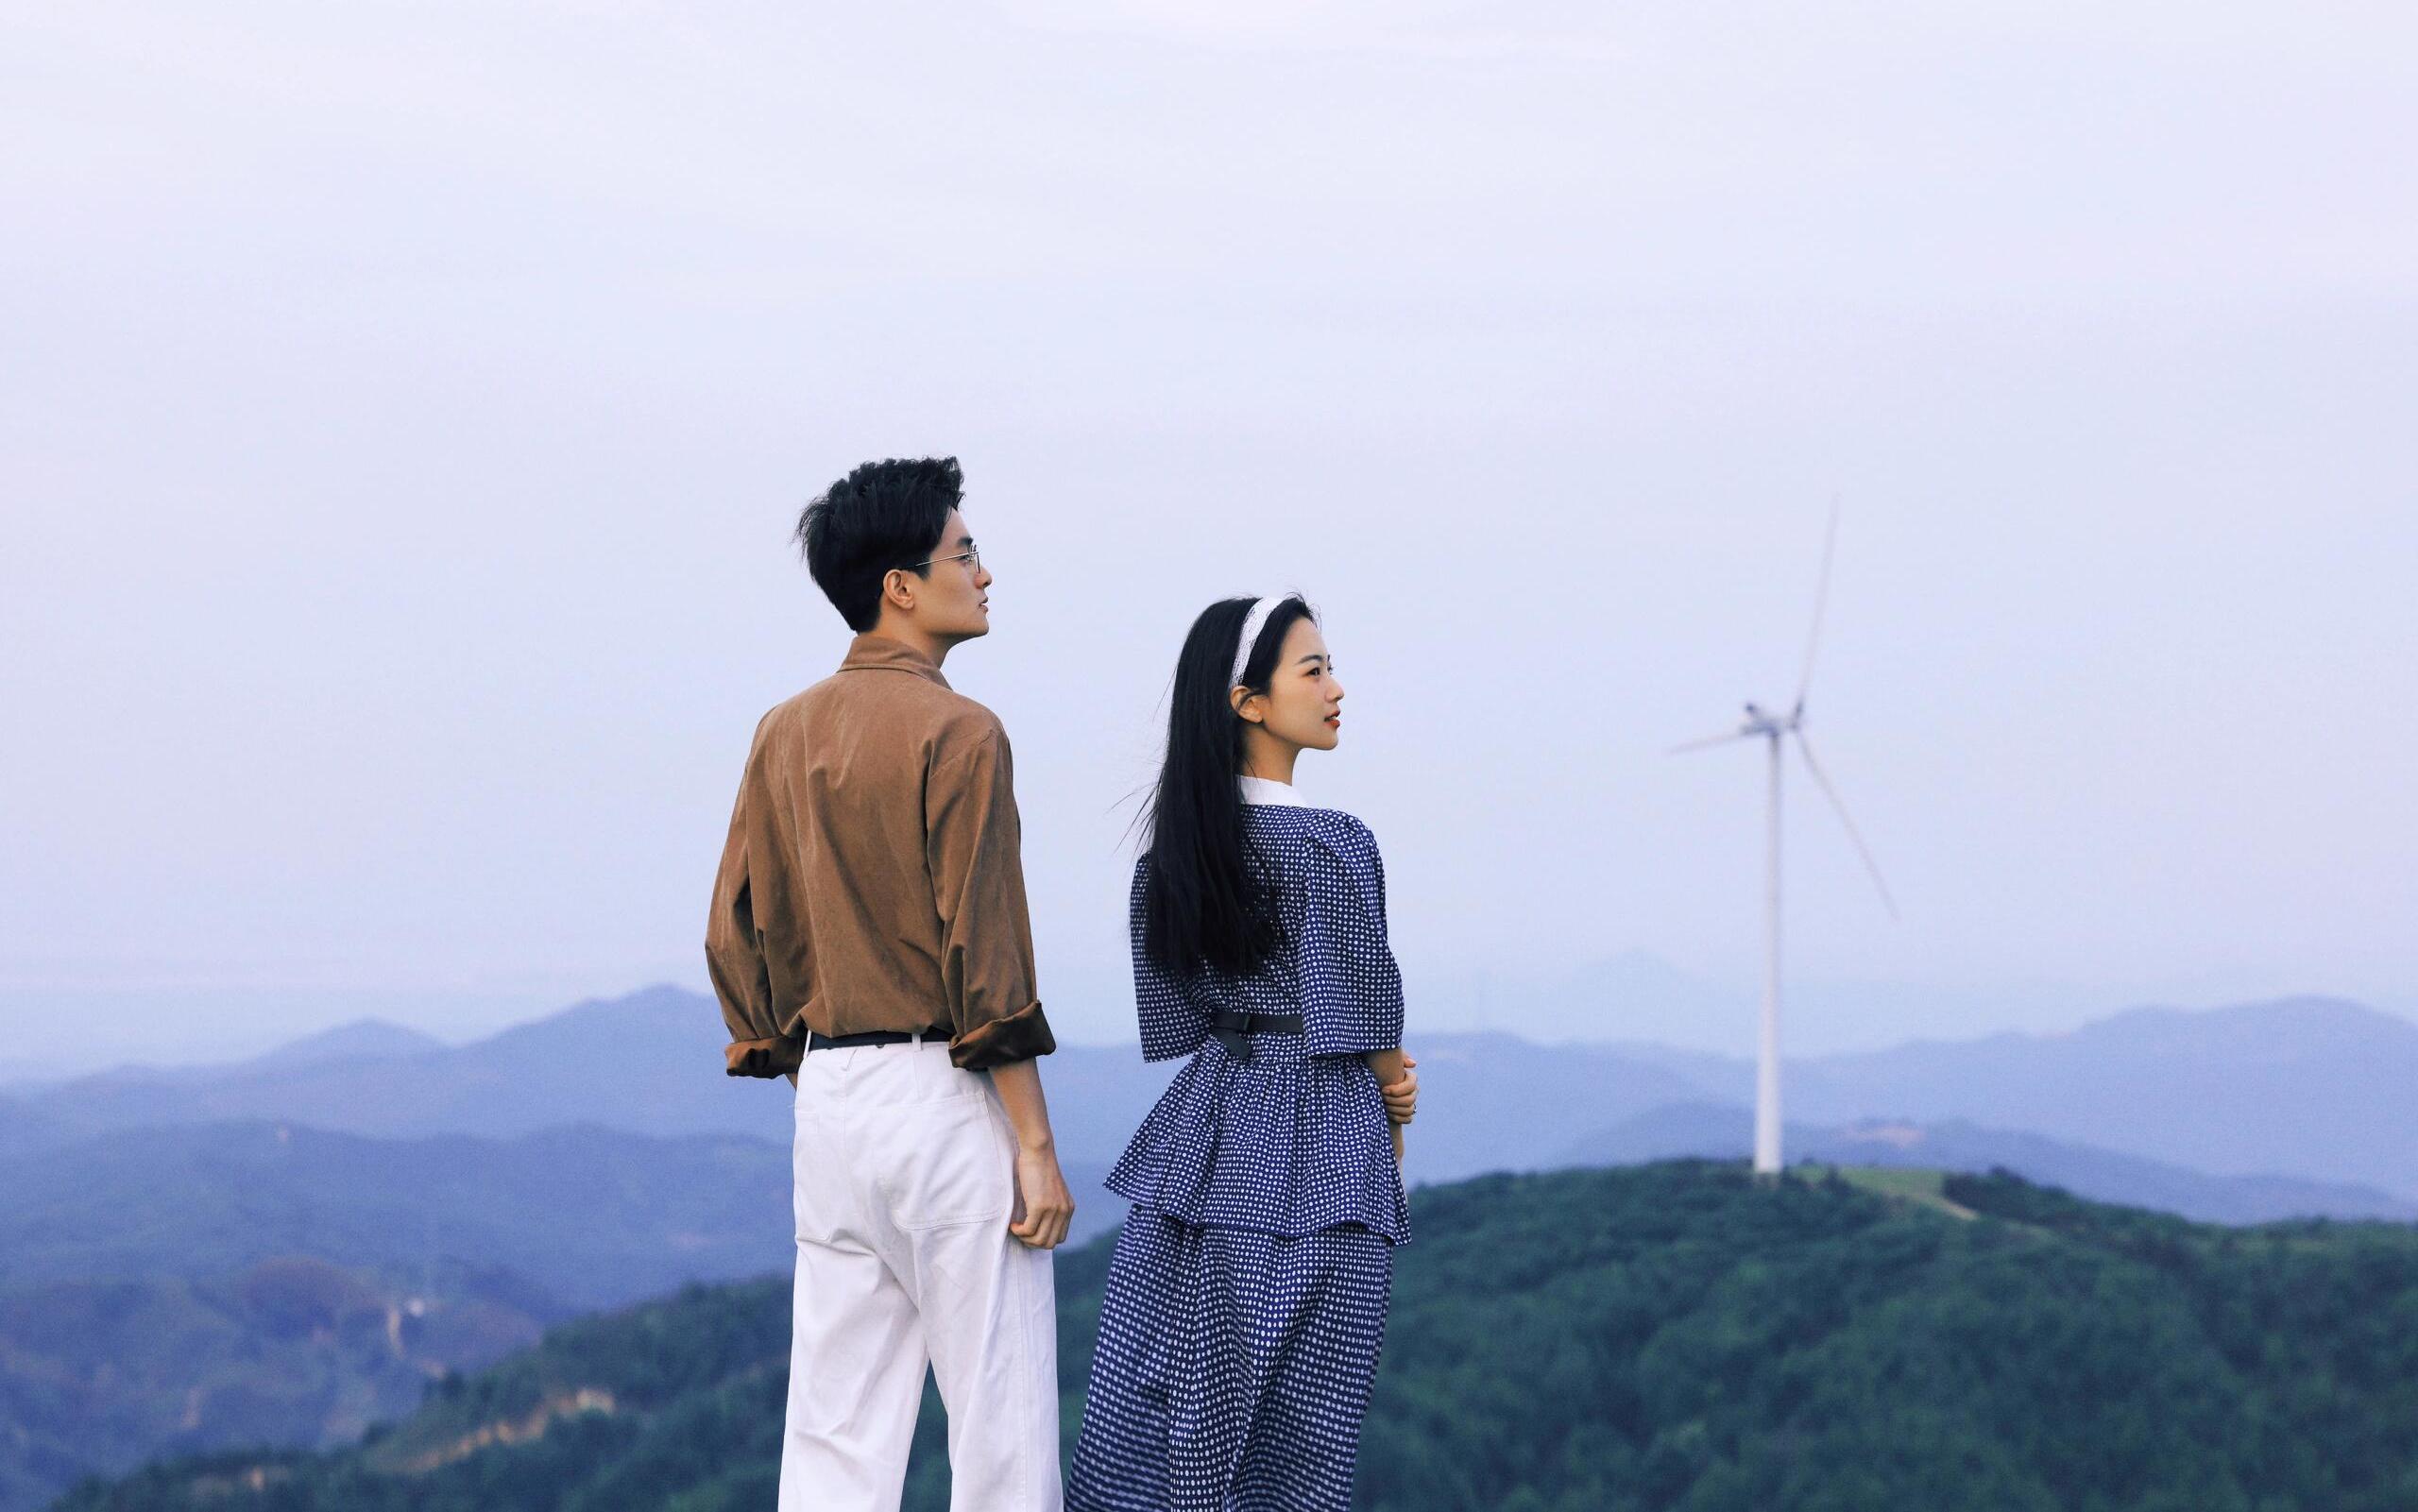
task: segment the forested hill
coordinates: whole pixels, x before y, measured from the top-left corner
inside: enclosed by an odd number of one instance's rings
[[[2401,1512],[2418,1501],[2418,1229],[2388,1224],[2290,1223],[2236,1230],[2084,1202],[2005,1177],[1795,1173],[1776,1188],[1758,1188],[1738,1164],[1677,1164],[1478,1180],[1415,1194],[1416,1242],[1402,1251],[1388,1345],[1361,1456],[1361,1506],[1493,1512],[1869,1512],[1957,1506],[2046,1512]],[[770,1281],[707,1289],[555,1329],[536,1347],[470,1379],[449,1382],[400,1424],[340,1453],[222,1454],[177,1462],[69,1494],[60,1512],[748,1512],[772,1503],[785,1371],[787,1283]],[[1071,1439],[1107,1252],[1106,1240],[1060,1257],[1065,1423]],[[939,1425],[928,1411],[907,1505],[937,1510],[946,1503]]]

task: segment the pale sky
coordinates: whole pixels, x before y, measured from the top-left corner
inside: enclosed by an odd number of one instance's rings
[[[866,456],[954,452],[994,586],[994,632],[946,666],[1013,736],[1045,1002],[1066,1039],[1126,1037],[1124,836],[1184,625],[1212,598],[1300,586],[1320,606],[1350,697],[1344,750],[1303,760],[1304,794],[1361,814],[1384,845],[1415,1024],[1523,1027],[1524,994],[1629,980],[1594,963],[1641,951],[1745,1002],[1760,963],[1762,766],[1752,748],[1664,754],[1794,690],[1829,499],[1845,513],[1810,728],[1902,904],[1893,923],[1798,770],[1787,790],[1793,1049],[2066,1026],[2121,1004],[2321,990],[2418,1012],[2418,23],[2403,6],[1117,4],[126,5],[0,5],[0,467],[9,519],[0,574],[1,1078],[124,1058],[229,1055],[368,1011],[459,1038],[592,994],[702,977],[706,892],[756,716],[834,666],[847,637],[786,541],[802,502]],[[1749,1016],[1660,1010],[1609,987],[1576,1029],[1748,1051]]]

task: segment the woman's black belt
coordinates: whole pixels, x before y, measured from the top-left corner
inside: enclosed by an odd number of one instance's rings
[[[925,1029],[914,1031],[894,1030],[866,1030],[833,1036],[810,1030],[807,1040],[809,1049],[874,1045],[890,1045],[932,1038],[948,1039],[953,1031],[945,1026],[933,1026]]]
[[[1267,1032],[1299,1034],[1305,1030],[1303,1014],[1218,1011],[1211,1013],[1208,1020],[1209,1033],[1223,1045],[1232,1060],[1247,1062],[1253,1058],[1248,1035],[1254,1032]]]

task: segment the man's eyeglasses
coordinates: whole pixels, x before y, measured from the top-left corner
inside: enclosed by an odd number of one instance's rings
[[[914,568],[928,567],[941,562],[959,561],[965,561],[969,563],[969,571],[980,571],[979,550],[970,548],[967,552],[951,556],[932,558],[921,563],[910,565]]]

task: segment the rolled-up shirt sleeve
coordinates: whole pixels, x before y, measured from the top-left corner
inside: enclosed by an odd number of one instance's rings
[[[1050,1053],[1056,1045],[1037,995],[1032,942],[1020,860],[1020,825],[1013,791],[1012,756],[1005,733],[992,727],[936,756],[928,772],[926,796],[927,859],[941,924],[942,976],[952,1035],[949,1050],[953,1063],[965,1069],[984,1070]]]
[[[753,799],[757,755],[751,752],[749,768],[741,782],[713,889],[705,943],[708,972],[732,1043],[726,1048],[726,1076],[772,1078],[797,1068],[802,1041],[783,1034],[777,1018],[762,934],[756,918],[753,865],[770,864],[774,858],[755,855]]]

